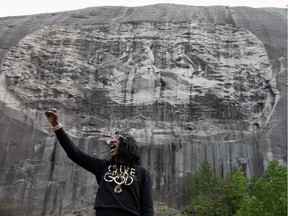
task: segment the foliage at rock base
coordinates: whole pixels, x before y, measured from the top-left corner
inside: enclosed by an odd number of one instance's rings
[[[187,186],[188,190],[189,203],[184,210],[189,215],[206,216],[231,215],[241,216],[245,215],[256,216],[266,215],[264,216],[286,215],[287,205],[287,169],[285,166],[281,166],[278,161],[272,160],[269,164],[262,177],[258,179],[254,178],[250,180],[246,177],[244,172],[239,168],[237,168],[224,179],[220,179],[214,176],[209,164],[207,161],[203,162],[199,170],[194,175],[189,177]]]

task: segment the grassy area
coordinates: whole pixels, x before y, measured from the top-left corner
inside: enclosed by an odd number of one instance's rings
[[[170,208],[164,203],[155,202],[154,205],[154,212],[155,212],[154,216],[185,216],[186,214],[181,213],[181,211],[176,209]]]

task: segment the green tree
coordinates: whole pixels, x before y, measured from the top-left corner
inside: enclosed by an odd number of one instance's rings
[[[187,185],[190,203],[186,206],[185,210],[189,215],[206,216],[233,216],[231,215],[240,216],[283,216],[287,215],[287,170],[286,166],[281,166],[278,161],[274,160],[269,163],[269,164],[263,175],[260,179],[252,179],[250,182],[239,167],[232,172],[224,179],[220,179],[215,177],[209,163],[205,160],[201,165],[199,171],[192,175],[187,179]]]
[[[245,215],[252,216],[283,216],[287,215],[287,167],[279,165],[279,161],[273,160],[269,164],[263,175],[260,179],[255,179],[251,181],[251,190],[250,194],[243,199],[239,206],[239,210],[236,212],[236,216],[241,216]]]
[[[236,210],[240,208],[241,204],[249,194],[248,193],[248,179],[240,168],[236,168],[235,170],[228,175],[225,181],[224,187],[225,189],[225,201],[229,210],[229,215],[231,215],[235,214]]]
[[[215,185],[216,181],[216,179],[210,166],[208,162],[207,161],[203,161],[201,165],[199,170],[192,176],[189,176],[188,179],[188,191],[190,195],[191,198],[195,196],[202,195],[209,195],[213,193],[213,189]]]
[[[185,211],[189,213],[189,215],[205,216],[210,215],[208,216],[217,215],[227,215],[228,210],[227,207],[223,201],[221,196],[224,192],[223,185],[223,180],[216,178],[208,162],[204,161],[201,165],[198,171],[193,175],[189,176],[187,181],[189,185],[187,185],[190,203],[186,207]]]

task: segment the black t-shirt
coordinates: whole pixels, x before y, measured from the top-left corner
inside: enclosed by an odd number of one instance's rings
[[[97,216],[149,216],[153,216],[153,203],[152,194],[151,179],[149,171],[140,166],[123,164],[117,163],[112,160],[108,160],[98,159],[97,157],[91,156],[81,150],[75,145],[62,128],[55,132],[58,140],[70,159],[82,167],[95,175],[99,187],[97,191],[94,208]]]

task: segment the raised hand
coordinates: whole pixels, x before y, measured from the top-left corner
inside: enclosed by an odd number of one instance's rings
[[[46,116],[48,121],[53,127],[59,124],[57,114],[56,115],[57,110],[55,109],[49,109],[44,113]]]

